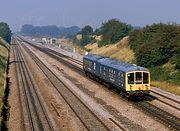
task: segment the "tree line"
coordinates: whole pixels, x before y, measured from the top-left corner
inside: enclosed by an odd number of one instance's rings
[[[12,35],[10,28],[8,24],[4,22],[0,22],[0,37],[4,39],[6,42],[10,43],[11,39],[11,35]]]
[[[77,34],[80,30],[80,28],[76,26],[68,27],[57,27],[56,25],[42,26],[35,26],[28,24],[26,24],[22,26],[21,30],[21,34],[31,36],[43,36],[58,37],[63,37],[61,36],[68,37],[73,36]]]
[[[115,43],[124,37],[128,35],[129,32],[132,28],[132,26],[120,21],[116,19],[111,19],[106,22],[102,23],[102,26],[94,31],[93,32],[93,28],[89,25],[84,26],[78,34],[80,34],[82,35],[82,39],[80,40],[76,40],[78,39],[74,38],[74,42],[79,45],[82,46],[84,46],[90,43],[92,43],[96,41],[93,36],[94,35],[101,35],[103,40],[99,41],[98,45],[99,47],[104,46],[108,44],[113,44]]]

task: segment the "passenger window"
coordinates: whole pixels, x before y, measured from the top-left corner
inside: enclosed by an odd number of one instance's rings
[[[128,84],[134,84],[134,73],[129,73],[128,76]]]
[[[96,63],[94,63],[94,70],[96,70]]]
[[[119,81],[121,77],[120,78],[121,74],[119,71],[118,76]]]
[[[121,73],[121,77],[123,77],[123,73]]]
[[[104,69],[103,75],[106,76],[106,73]]]
[[[136,72],[136,84],[142,84],[142,72]]]
[[[148,84],[149,79],[148,78],[148,73],[143,72],[143,84]]]

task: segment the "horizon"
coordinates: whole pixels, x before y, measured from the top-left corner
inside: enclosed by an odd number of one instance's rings
[[[115,0],[111,1],[103,0],[96,1],[94,0],[90,1],[84,0],[75,0],[77,1],[63,0],[61,1],[55,0],[51,2],[47,0],[37,0],[39,1],[33,0],[29,1],[19,0],[8,1],[2,0],[1,2],[3,6],[0,9],[0,21],[8,23],[13,32],[20,31],[22,25],[26,24],[30,24],[34,26],[38,26],[55,25],[58,27],[66,27],[77,26],[81,28],[85,26],[85,25],[89,25],[93,27],[93,29],[98,28],[102,25],[102,23],[107,21],[110,19],[114,18],[133,26],[145,27],[144,26],[162,22],[166,24],[169,23],[173,23],[180,24],[180,18],[178,12],[180,12],[180,7],[179,9],[180,1],[178,0],[159,0],[157,1],[153,0],[149,1],[139,0],[135,1],[125,0],[127,1],[119,0]]]

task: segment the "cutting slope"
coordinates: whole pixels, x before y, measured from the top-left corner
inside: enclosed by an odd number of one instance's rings
[[[134,61],[134,53],[130,48],[128,44],[129,40],[128,41],[128,37],[129,36],[125,37],[121,40],[115,44],[112,44],[104,46],[99,48],[97,44],[97,43],[92,44],[88,44],[88,45],[84,47],[88,50],[90,50],[90,53],[97,54],[99,54],[109,57],[120,60],[125,61],[131,63]]]

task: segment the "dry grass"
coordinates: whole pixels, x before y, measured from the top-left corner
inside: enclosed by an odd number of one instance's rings
[[[179,87],[176,85],[165,82],[159,81],[151,81],[151,85],[152,85],[159,88],[172,93],[178,95],[180,95],[180,87]]]
[[[132,62],[134,59],[134,53],[130,48],[128,44],[129,40],[128,42],[128,37],[124,37],[122,40],[115,44],[109,45],[104,46],[99,48],[98,47],[97,43],[91,44],[90,44],[84,47],[88,50],[90,50],[90,53],[96,54],[100,54],[111,58],[124,61],[132,63]]]
[[[96,43],[92,43],[94,44],[89,44],[84,47],[89,50],[93,50],[98,49],[98,44]]]

